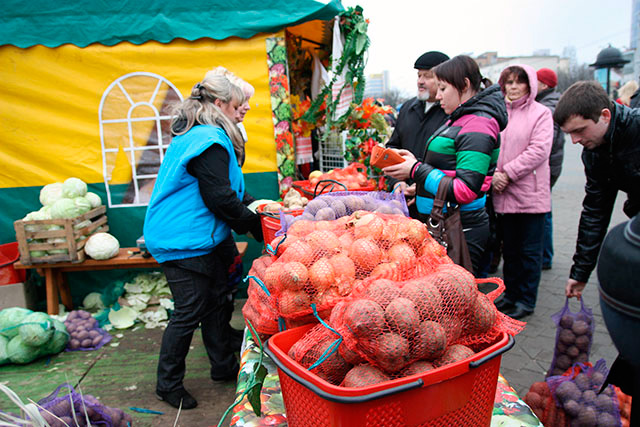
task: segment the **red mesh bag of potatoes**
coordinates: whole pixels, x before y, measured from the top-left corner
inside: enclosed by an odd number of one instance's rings
[[[435,271],[425,276],[399,281],[371,277],[358,283],[350,296],[334,308],[328,324],[339,333],[343,340],[339,350],[344,353],[345,360],[350,361],[352,353],[394,378],[406,375],[406,369],[416,362],[426,362],[437,367],[465,359],[495,340],[503,332],[514,334],[522,330],[524,323],[510,319],[498,312],[493,304],[493,298],[505,289],[501,282],[494,295],[488,296],[479,292],[474,278],[466,269],[453,264],[439,265]]]
[[[546,376],[556,376],[561,375],[569,368],[577,363],[584,363],[588,362],[595,325],[593,318],[592,310],[585,307],[583,299],[580,299],[581,309],[577,312],[572,312],[569,306],[569,298],[566,298],[564,307],[558,312],[551,316],[557,327],[554,354],[551,365]]]
[[[351,294],[352,288],[363,279],[382,278],[393,280],[403,280],[422,276],[434,271],[441,264],[453,265],[444,249],[430,237],[424,224],[404,216],[357,211],[351,215],[330,221],[296,221],[285,235],[276,237],[269,246],[273,262],[259,275],[258,268],[254,269],[264,286],[254,286],[248,297],[253,307],[263,306],[274,307],[284,326],[288,328],[316,322],[310,305],[314,303],[321,318],[327,318],[330,310],[337,302]],[[253,299],[264,299],[263,303],[256,303]]]
[[[566,416],[569,425],[587,425],[613,427],[622,426],[621,421],[617,394],[611,385],[600,391],[608,373],[605,360],[601,358],[595,365],[578,363],[569,369],[564,375],[548,377],[546,380],[557,407],[562,408]]]

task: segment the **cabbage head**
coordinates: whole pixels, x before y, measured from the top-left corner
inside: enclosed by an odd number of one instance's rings
[[[19,307],[10,307],[0,311],[0,334],[8,338],[12,338],[18,334],[18,327],[22,322],[24,318],[33,313],[31,310]]]
[[[50,213],[47,211],[38,210],[40,211],[29,212],[23,219],[25,221],[32,221],[47,220],[51,219]],[[29,225],[25,225],[25,231],[42,231],[48,229],[48,225],[40,225],[33,224]]]
[[[87,294],[83,300],[83,308],[89,311],[100,310],[105,308],[102,298],[101,294],[97,292],[92,292]]]
[[[20,327],[19,328],[19,334],[24,344],[34,347],[38,347],[46,343],[53,336],[54,327],[50,317],[46,313],[40,312],[34,312],[24,318]]]
[[[46,185],[41,189],[39,199],[40,203],[44,206],[52,205],[58,200],[64,197],[63,194],[63,184],[58,182]]]
[[[10,340],[7,346],[7,352],[11,362],[18,364],[25,364],[29,363],[39,357],[42,351],[37,347],[30,346],[25,343],[20,335],[17,335]]]
[[[9,340],[5,337],[1,335],[0,336],[0,365],[2,365],[10,362],[9,356],[8,355],[7,348]]]
[[[84,248],[86,254],[90,257],[97,260],[105,260],[116,256],[119,252],[120,245],[117,239],[113,236],[111,234],[102,232],[93,234],[86,242]]]
[[[76,205],[72,199],[66,198],[62,198],[57,201],[52,205],[51,210],[51,217],[54,219],[73,218],[80,215],[80,209]]]
[[[30,251],[30,257],[37,258],[47,256],[48,253],[46,251],[40,250],[36,250],[34,251]]]
[[[44,355],[55,354],[59,353],[64,350],[67,345],[69,338],[69,334],[67,331],[66,327],[63,323],[56,319],[52,318],[51,320],[55,329],[54,329],[52,337],[45,345],[41,347],[41,351],[40,354]]]
[[[83,196],[87,193],[87,184],[78,178],[72,177],[64,181],[63,186],[63,196],[67,198],[73,198]]]
[[[92,192],[87,192],[85,196],[84,197],[91,203],[91,207],[92,209],[97,207],[101,205],[102,203],[101,197]]]
[[[58,237],[56,238],[51,238],[47,239],[47,243],[51,244],[60,243],[66,244],[67,240],[63,237]],[[68,253],[68,249],[51,249],[47,250],[48,254],[64,254]]]
[[[92,209],[91,204],[89,200],[82,196],[80,196],[72,199],[76,206],[79,210],[81,215],[87,212],[88,212]]]

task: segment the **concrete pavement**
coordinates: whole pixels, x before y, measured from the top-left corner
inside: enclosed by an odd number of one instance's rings
[[[527,321],[527,327],[516,337],[516,345],[502,357],[501,372],[520,396],[524,396],[534,382],[543,380],[552,360],[555,341],[556,327],[550,316],[563,308],[565,302],[564,289],[572,262],[586,181],[580,156],[582,151],[582,145],[573,145],[567,137],[562,174],[553,189],[554,260],[552,269],[542,272],[536,308],[534,314],[522,320]],[[601,358],[605,359],[609,368],[617,355],[601,315],[597,287],[597,278],[594,270],[583,294],[585,305],[593,310],[596,326],[589,360],[594,363]],[[626,198],[626,193],[619,192],[610,226],[614,226],[628,219],[622,211],[622,205]],[[573,312],[580,310],[580,303],[572,298],[570,306]],[[502,272],[502,265],[496,274],[500,276]]]

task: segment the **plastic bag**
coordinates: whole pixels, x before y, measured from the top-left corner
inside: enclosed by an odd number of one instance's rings
[[[99,327],[99,323],[97,319],[91,316],[89,312],[82,310],[74,310],[69,313],[64,323],[70,335],[70,337],[66,351],[85,351],[96,350],[102,347],[112,339],[111,335],[107,332]]]
[[[593,318],[592,310],[584,306],[584,300],[580,298],[581,310],[575,313],[570,310],[569,303],[569,298],[567,298],[564,307],[558,312],[551,316],[552,319],[557,326],[556,338],[553,359],[550,367],[547,373],[547,377],[561,375],[569,368],[577,363],[584,363],[588,362],[595,325]]]
[[[53,393],[38,402],[41,407],[40,413],[47,422],[51,425],[61,425],[60,420],[71,426],[88,426],[87,419],[92,426],[114,427],[126,427],[131,426],[132,422],[131,416],[118,408],[107,407],[99,401],[94,396],[77,392],[71,385],[64,383],[57,388]],[[65,393],[65,389],[69,392]]]

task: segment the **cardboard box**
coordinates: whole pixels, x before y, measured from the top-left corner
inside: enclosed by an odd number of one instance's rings
[[[37,292],[36,285],[32,283],[24,283],[20,282],[20,283],[5,285],[0,285],[0,310],[11,307],[18,307],[27,308],[33,310],[35,307],[37,300]]]

